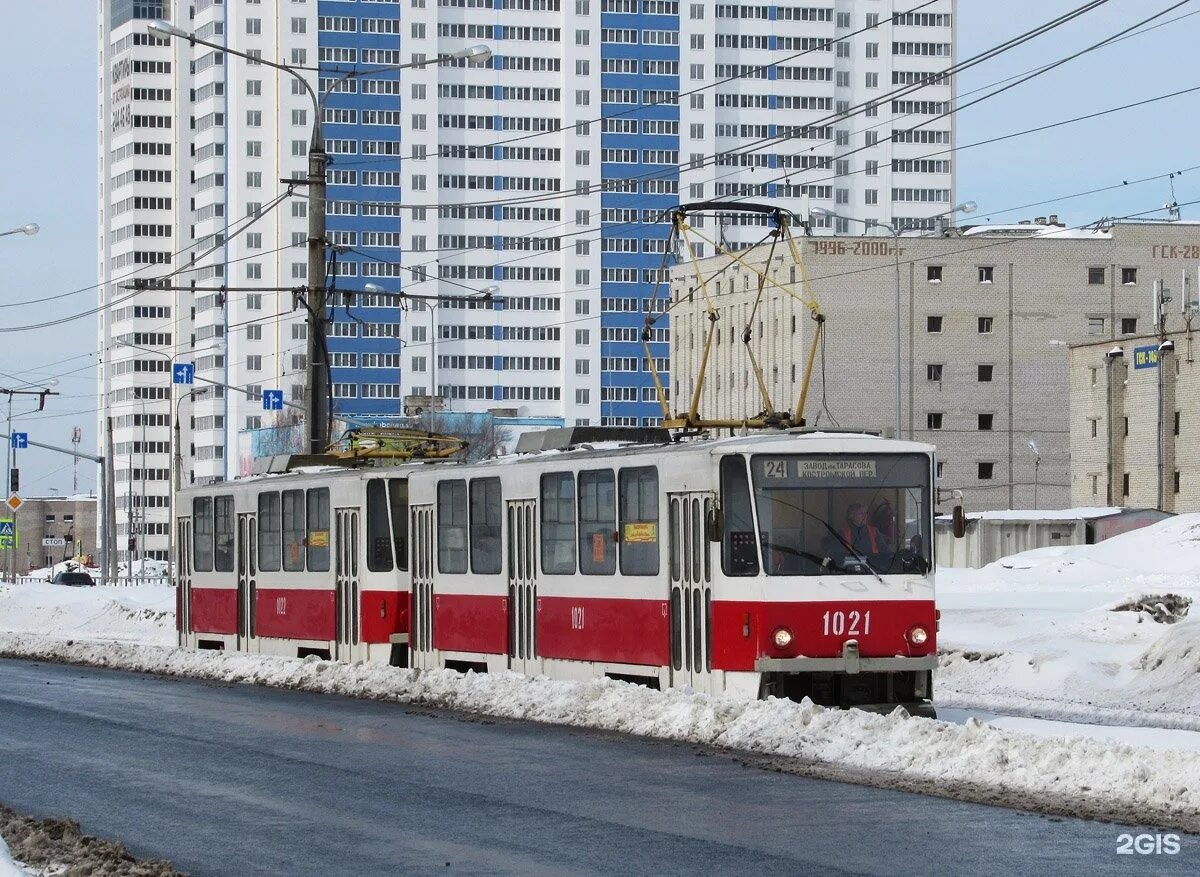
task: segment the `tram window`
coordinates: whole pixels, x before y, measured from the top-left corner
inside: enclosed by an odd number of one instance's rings
[[[388,518],[388,506],[385,482],[382,478],[369,480],[367,484],[366,503],[367,565],[369,571],[378,572],[387,572],[393,569],[391,535]]]
[[[745,457],[732,455],[723,458],[721,462],[722,506],[723,520],[722,563],[725,574],[731,576],[750,576],[758,574],[759,569],[748,478]]]
[[[388,480],[388,485],[392,528],[395,551],[396,566],[401,570],[408,570],[408,536],[407,525],[409,504],[408,499],[408,485],[405,479],[393,478]]]
[[[543,574],[574,574],[576,569],[575,496],[573,476],[568,472],[544,474],[541,479],[541,561]]]
[[[213,568],[213,528],[212,499],[208,497],[195,497],[193,501],[193,549],[194,569],[199,572],[211,572]]]
[[[233,496],[214,496],[214,570],[218,572],[232,572],[234,568],[234,529]]]
[[[279,571],[281,554],[281,520],[280,497],[279,492],[268,492],[258,495],[258,565],[260,570],[266,572]]]
[[[621,572],[625,575],[655,575],[659,572],[658,507],[658,476],[656,467],[620,469],[620,518]]]
[[[502,571],[501,538],[502,509],[500,478],[487,478],[470,480],[470,537],[471,571],[475,574],[498,574]]]
[[[595,575],[612,575],[616,570],[616,522],[615,479],[611,469],[579,472],[579,537],[580,573]]]
[[[328,571],[330,567],[330,494],[328,488],[315,488],[307,490],[307,526],[306,541],[307,567],[309,571]]]
[[[300,571],[304,569],[304,550],[305,530],[303,496],[303,490],[289,490],[282,493],[283,567],[285,571]]]
[[[441,481],[437,489],[437,532],[438,572],[445,574],[461,574],[467,572],[467,490],[465,480]]]

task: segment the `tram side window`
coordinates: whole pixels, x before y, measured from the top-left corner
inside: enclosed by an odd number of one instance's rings
[[[367,482],[366,507],[367,562],[368,570],[375,572],[391,571],[393,567],[391,535],[388,517],[388,507],[385,483],[384,479],[372,479]]]
[[[197,572],[211,572],[213,568],[213,524],[212,497],[195,497],[193,501],[193,559],[194,567]]]
[[[580,573],[594,575],[612,575],[616,570],[616,524],[615,479],[611,469],[579,472],[579,537]]]
[[[302,490],[289,490],[282,493],[283,566],[285,571],[300,571],[304,569],[304,544],[305,540],[304,495]]]
[[[409,503],[408,498],[408,485],[406,479],[396,478],[388,479],[388,487],[391,517],[391,524],[395,549],[396,566],[401,570],[408,570],[408,532],[407,528]]]
[[[499,574],[502,570],[501,537],[502,511],[500,478],[496,478],[472,479],[470,485],[470,537],[471,571],[475,574]]]
[[[266,492],[258,496],[258,566],[261,571],[271,572],[280,571],[281,555],[281,519],[280,496],[279,492]]]
[[[305,543],[307,548],[307,567],[309,571],[328,571],[330,567],[330,493],[328,488],[315,488],[307,490],[307,530]]]
[[[541,555],[542,573],[547,574],[574,574],[576,569],[575,496],[573,476],[568,472],[544,474],[541,479]]]
[[[658,475],[655,466],[620,470],[620,509],[621,573],[625,575],[656,575],[659,571],[659,542]]]
[[[220,572],[232,572],[234,568],[234,529],[233,496],[214,496],[214,570]]]
[[[723,458],[720,466],[722,493],[723,534],[722,541],[722,561],[724,573],[730,576],[752,576],[758,574],[759,568],[747,471],[745,457],[732,455]]]
[[[445,574],[461,574],[467,572],[467,489],[465,480],[441,481],[437,489],[437,502],[438,572]]]

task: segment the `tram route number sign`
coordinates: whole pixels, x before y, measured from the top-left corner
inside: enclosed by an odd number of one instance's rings
[[[793,460],[783,459],[765,460],[763,470],[764,478],[781,480],[796,479],[853,479],[857,478],[872,479],[877,476],[876,461],[872,459],[805,458]]]

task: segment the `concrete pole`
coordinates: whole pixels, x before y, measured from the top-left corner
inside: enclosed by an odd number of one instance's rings
[[[307,398],[306,414],[310,454],[322,454],[329,444],[329,391],[324,339],[326,316],[325,288],[326,284],[325,258],[326,222],[326,173],[327,157],[323,138],[320,102],[314,98],[314,125],[309,149],[308,184],[308,278],[306,298],[309,321],[307,337]]]

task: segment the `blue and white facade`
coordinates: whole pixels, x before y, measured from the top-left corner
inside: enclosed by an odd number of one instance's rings
[[[663,213],[681,203],[738,198],[770,201],[797,211],[816,205],[862,220],[921,224],[954,204],[953,131],[950,83],[937,81],[895,101],[882,97],[899,85],[918,82],[953,63],[954,0],[941,0],[892,24],[900,0],[793,0],[739,4],[653,0],[167,0],[158,3],[100,0],[103,111],[174,118],[174,128],[101,134],[105,303],[115,302],[111,281],[138,252],[180,267],[197,290],[145,297],[165,318],[114,311],[101,330],[106,350],[119,335],[152,340],[156,355],[120,352],[102,378],[103,408],[112,410],[145,383],[152,431],[165,429],[178,409],[185,427],[184,466],[196,480],[232,477],[238,431],[279,421],[246,394],[210,392],[183,399],[153,362],[173,357],[194,359],[198,374],[240,387],[283,389],[291,402],[303,398],[305,324],[289,293],[268,290],[305,284],[305,188],[268,210],[287,180],[305,176],[312,102],[290,75],[177,40],[168,45],[131,39],[159,15],[214,41],[302,67],[322,94],[339,71],[365,71],[328,99],[323,121],[329,153],[328,230],[336,252],[337,288],[357,293],[334,300],[330,338],[336,413],[385,420],[404,414],[406,397],[438,397],[450,411],[505,409],[514,415],[570,424],[654,424],[661,415],[640,337],[653,301],[668,226]],[[476,44],[490,46],[494,58],[481,68],[460,61],[374,74],[371,70],[435,57]],[[709,217],[696,230],[733,247],[757,242],[768,229]],[[498,287],[492,303],[444,299],[400,307],[394,298],[362,293],[368,283],[412,295],[460,296]],[[111,208],[135,197],[170,197],[170,206],[129,223]],[[651,350],[669,387],[669,320],[657,321]],[[112,81],[115,63],[136,61],[137,92]],[[171,144],[171,156],[121,151],[126,141]],[[235,235],[229,227],[258,209],[262,218]],[[116,359],[143,360],[136,375],[118,371]],[[163,232],[152,251],[136,235]],[[825,221],[818,233],[858,230]],[[865,114],[847,115],[847,109],[874,101]],[[170,322],[170,341],[151,333]],[[205,286],[243,287],[223,294]],[[152,114],[141,103],[160,99]]]

